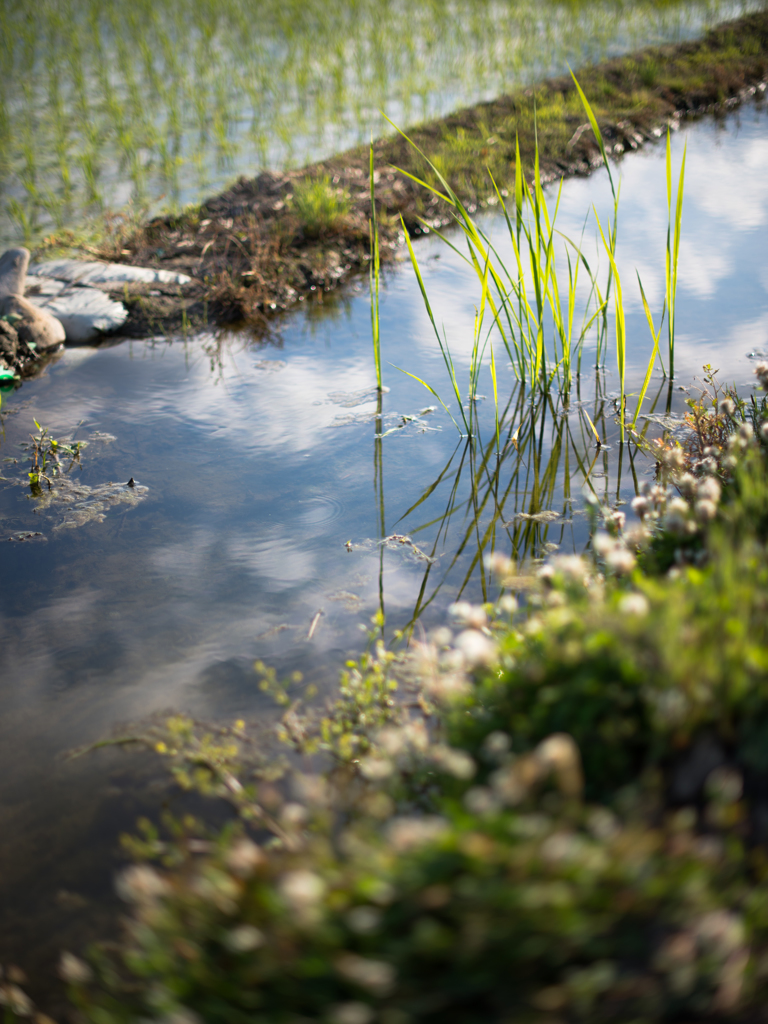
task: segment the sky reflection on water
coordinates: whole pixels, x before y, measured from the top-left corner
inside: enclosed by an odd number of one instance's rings
[[[90,444],[77,480],[93,485],[134,478],[150,490],[137,506],[107,509],[104,521],[56,531],[68,513],[62,508],[39,513],[18,480],[23,467],[4,462],[0,487],[0,539],[22,530],[42,530],[45,542],[3,543],[0,603],[0,800],[19,840],[0,851],[0,902],[16,908],[0,929],[0,961],[17,940],[18,914],[59,923],[49,886],[78,886],[114,836],[115,807],[130,807],[130,783],[113,781],[126,767],[114,753],[66,765],[56,759],[63,750],[106,734],[115,725],[171,707],[204,717],[265,717],[271,712],[251,664],[258,657],[286,672],[299,668],[327,693],[344,658],[360,649],[360,627],[378,607],[381,532],[375,480],[375,402],[358,393],[374,384],[367,294],[350,290],[325,317],[300,313],[285,319],[276,344],[253,344],[243,335],[182,341],[128,342],[99,350],[70,350],[41,377],[4,399],[3,457],[12,457],[37,420],[56,434],[106,432],[117,440]],[[717,124],[705,120],[674,135],[675,167],[688,143],[675,388],[688,385],[706,361],[720,368],[723,379],[749,384],[752,352],[768,349],[768,176],[768,120],[765,109],[753,105]],[[482,596],[476,543],[456,554],[473,529],[470,462],[448,417],[438,408],[380,441],[386,533],[410,534],[425,552],[437,545],[423,600],[434,599],[423,620],[438,623],[470,574],[464,596]],[[526,453],[520,477],[530,481],[492,524],[492,499],[479,517],[480,532],[493,528],[499,549],[509,552],[513,533],[529,554],[541,556],[550,542],[579,551],[588,540],[577,457],[591,463],[594,457],[576,405],[567,417],[547,417],[536,457]],[[651,344],[632,280],[637,265],[658,320],[662,298],[662,258],[666,226],[663,153],[660,147],[623,159],[619,259],[627,297],[631,391],[640,381]],[[384,379],[383,428],[436,403],[426,390],[390,365],[403,366],[447,393],[444,371],[411,269],[401,264],[387,274],[382,295]],[[466,370],[477,289],[462,263],[434,237],[417,243],[426,286],[461,368]],[[384,550],[384,599],[390,630],[409,621],[427,568],[406,545]],[[598,420],[587,355],[581,393],[612,445],[590,477],[600,493],[629,500],[635,488],[627,459],[617,479],[620,454],[610,401]],[[591,204],[608,207],[605,173],[564,184],[560,229],[578,235]],[[520,511],[559,510],[564,525],[504,528]],[[474,467],[493,446],[493,411],[488,401],[479,404],[481,436]],[[444,523],[454,469],[465,458],[455,512]],[[446,478],[411,516],[401,518],[448,465]],[[482,223],[501,240],[501,218],[486,212]],[[605,392],[616,389],[613,354],[606,365]],[[512,452],[499,473],[502,489],[511,484]],[[496,462],[474,476],[484,494]],[[501,365],[503,396],[512,389],[512,373]],[[637,456],[638,477],[651,473],[650,462]],[[685,392],[673,391],[674,410],[681,411]],[[573,444],[556,448],[565,428]],[[44,867],[51,881],[33,885]],[[310,622],[323,610],[311,640]],[[99,885],[109,888],[103,865]],[[663,386],[657,373],[650,392]]]

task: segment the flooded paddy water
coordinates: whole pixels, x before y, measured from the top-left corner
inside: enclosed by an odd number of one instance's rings
[[[0,601],[0,796],[5,824],[2,844],[0,958],[18,957],[25,948],[53,957],[72,932],[103,912],[117,855],[115,836],[151,798],[132,774],[137,763],[112,750],[64,763],[65,751],[109,734],[114,727],[171,707],[207,719],[272,718],[275,709],[258,687],[256,658],[330,692],[343,660],[362,649],[360,628],[383,605],[389,636],[415,619],[429,629],[459,595],[476,601],[486,594],[482,554],[494,549],[536,559],[554,548],[581,551],[588,541],[585,476],[601,499],[627,502],[653,470],[652,460],[617,443],[613,360],[596,373],[589,343],[571,410],[515,397],[504,424],[505,437],[523,429],[497,462],[492,401],[477,402],[479,437],[468,443],[428,392],[395,365],[428,380],[447,398],[446,374],[409,264],[388,273],[382,291],[383,400],[377,417],[367,290],[334,297],[286,320],[272,342],[255,344],[242,334],[122,342],[112,347],[68,349],[40,378],[3,397],[1,517],[3,585]],[[657,371],[645,407],[658,392],[652,431],[682,415],[687,388],[706,362],[721,370],[721,378],[750,388],[753,356],[768,349],[768,254],[764,245],[768,206],[768,113],[758,104],[716,123],[707,120],[683,129],[672,140],[676,167],[687,143],[688,161],[678,314],[677,378],[671,391]],[[619,266],[627,285],[629,392],[638,390],[651,342],[631,275],[637,266],[656,314],[662,305],[665,208],[663,151],[661,145],[623,160]],[[474,273],[438,239],[428,236],[416,245],[427,289],[462,376],[468,365],[477,288]],[[30,495],[21,446],[35,430],[35,419],[57,436],[89,441],[56,502]],[[611,200],[605,171],[564,184],[559,220],[563,233],[578,235],[592,203],[603,212]],[[584,404],[608,444],[597,454],[581,409]],[[514,374],[499,360],[502,406],[514,391]],[[499,215],[487,213],[482,223],[501,242],[505,230]],[[478,391],[492,395],[488,375]]]
[[[555,549],[582,551],[590,538],[584,497],[591,492],[610,504],[628,502],[653,471],[652,460],[619,441],[615,411],[618,383],[612,344],[605,366],[596,369],[594,340],[585,345],[580,376],[566,409],[558,399],[530,401],[497,348],[500,407],[505,409],[501,456],[497,458],[492,383],[486,367],[480,380],[476,437],[463,438],[433,396],[397,366],[428,381],[459,415],[413,272],[406,261],[388,271],[382,283],[381,328],[384,395],[377,403],[367,286],[331,295],[280,322],[271,341],[256,343],[244,332],[154,339],[67,350],[37,379],[2,395],[0,446],[0,694],[0,804],[3,822],[0,862],[0,962],[19,961],[34,971],[48,969],[62,949],[95,932],[113,914],[112,875],[119,858],[117,834],[170,798],[145,761],[112,749],[67,762],[65,752],[167,708],[211,720],[269,721],[276,709],[259,687],[256,659],[331,694],[343,661],[360,653],[372,614],[384,610],[387,633],[441,624],[452,601],[494,595],[482,558],[493,549],[535,560]],[[768,175],[768,112],[757,102],[723,119],[687,125],[673,136],[674,168],[688,151],[677,317],[676,378],[671,388],[657,367],[645,405],[649,435],[680,423],[691,384],[707,363],[748,392],[755,357],[768,351]],[[618,263],[625,285],[628,343],[627,392],[638,392],[652,346],[633,273],[637,267],[658,323],[664,296],[664,248],[667,222],[663,146],[623,158]],[[478,296],[476,274],[439,239],[429,235],[415,245],[433,311],[448,336],[464,395]],[[36,420],[54,436],[89,442],[57,492],[30,494],[24,458]],[[558,223],[562,233],[579,238],[586,220],[584,252],[599,261],[590,206],[606,217],[612,201],[606,173],[564,183]],[[693,31],[717,6],[659,7],[676,32]],[[488,210],[478,219],[504,252],[506,228],[500,214]],[[596,452],[584,408],[606,443]],[[328,149],[357,135],[327,136]]]

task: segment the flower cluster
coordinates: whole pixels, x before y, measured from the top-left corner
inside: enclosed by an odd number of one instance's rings
[[[707,557],[702,538],[707,528],[716,518],[722,494],[722,486],[719,478],[711,472],[718,467],[707,465],[705,460],[694,473],[685,468],[685,459],[681,449],[673,447],[662,454],[660,475],[664,481],[656,483],[644,482],[639,493],[632,501],[632,510],[640,521],[640,526],[622,534],[625,542],[639,548],[647,547],[652,540],[673,548],[672,563],[678,565],[687,562],[700,563]]]

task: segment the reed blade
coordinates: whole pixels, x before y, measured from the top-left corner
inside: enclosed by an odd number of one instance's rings
[[[633,420],[630,428],[634,431],[647,390],[649,386],[659,347],[659,342],[662,326],[656,331],[654,327],[652,314],[645,294],[639,274],[637,274],[644,309],[653,340],[653,350],[646,371],[644,381],[639,394],[637,406]]]
[[[625,380],[626,358],[626,328],[621,281],[612,249],[606,240],[596,209],[593,208],[600,235],[610,262],[611,268],[615,282],[615,318],[617,362],[620,384],[620,418],[621,440],[624,441],[625,415]]]
[[[369,223],[371,249],[370,254],[370,292],[372,337],[377,385],[378,391],[382,392],[381,358],[380,343],[380,312],[379,308],[380,288],[380,257],[378,224],[376,215],[374,169],[374,150],[371,142],[369,171],[370,189],[371,215]]]

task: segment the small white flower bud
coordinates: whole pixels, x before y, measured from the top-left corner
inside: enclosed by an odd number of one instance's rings
[[[228,868],[236,875],[240,877],[247,877],[257,868],[265,863],[266,859],[259,847],[248,838],[243,837],[235,841],[232,847],[228,852],[225,859]]]
[[[93,979],[93,973],[91,969],[85,962],[68,951],[63,951],[59,961],[58,970],[59,976],[66,982],[73,985],[82,984],[86,984]]]
[[[717,513],[717,507],[714,502],[704,499],[697,502],[695,506],[695,511],[696,517],[700,522],[705,523],[714,519]]]
[[[260,930],[253,926],[247,924],[243,924],[233,929],[226,934],[224,938],[224,943],[228,949],[235,953],[244,953],[251,952],[264,945],[266,940],[264,935]]]
[[[634,513],[641,519],[647,515],[649,508],[648,499],[643,496],[637,496],[632,501],[631,506]]]
[[[684,473],[676,482],[680,492],[684,497],[689,498],[693,496],[696,486],[696,479],[691,473]]]
[[[285,875],[281,881],[280,888],[283,895],[289,903],[295,907],[304,907],[313,906],[320,902],[326,891],[325,882],[317,875],[307,870],[296,870]]]
[[[463,625],[476,629],[482,629],[487,623],[487,615],[484,609],[480,606],[473,605],[468,602],[463,601],[452,604],[448,610],[450,616],[456,621]]]
[[[600,532],[593,536],[593,548],[597,555],[603,557],[607,556],[610,551],[616,546],[616,541],[606,533]]]
[[[606,555],[606,565],[619,575],[629,573],[634,568],[636,561],[634,554],[625,548],[618,545]]]
[[[140,904],[152,903],[169,892],[168,884],[157,871],[147,865],[136,865],[126,869],[118,877],[116,885],[118,894],[124,901]]]
[[[498,655],[496,644],[482,633],[476,630],[469,629],[464,631],[456,638],[455,646],[462,654],[467,667],[471,668],[482,665],[490,665],[497,661]]]
[[[698,482],[696,490],[697,495],[700,500],[707,500],[716,504],[719,502],[721,494],[721,487],[719,481],[713,477],[707,477]]]
[[[649,610],[649,605],[648,601],[644,595],[639,593],[631,593],[623,596],[619,603],[619,611],[625,615],[646,616]]]
[[[689,511],[689,505],[681,498],[677,497],[671,499],[667,505],[665,522],[668,528],[672,528],[672,525],[687,522]]]

